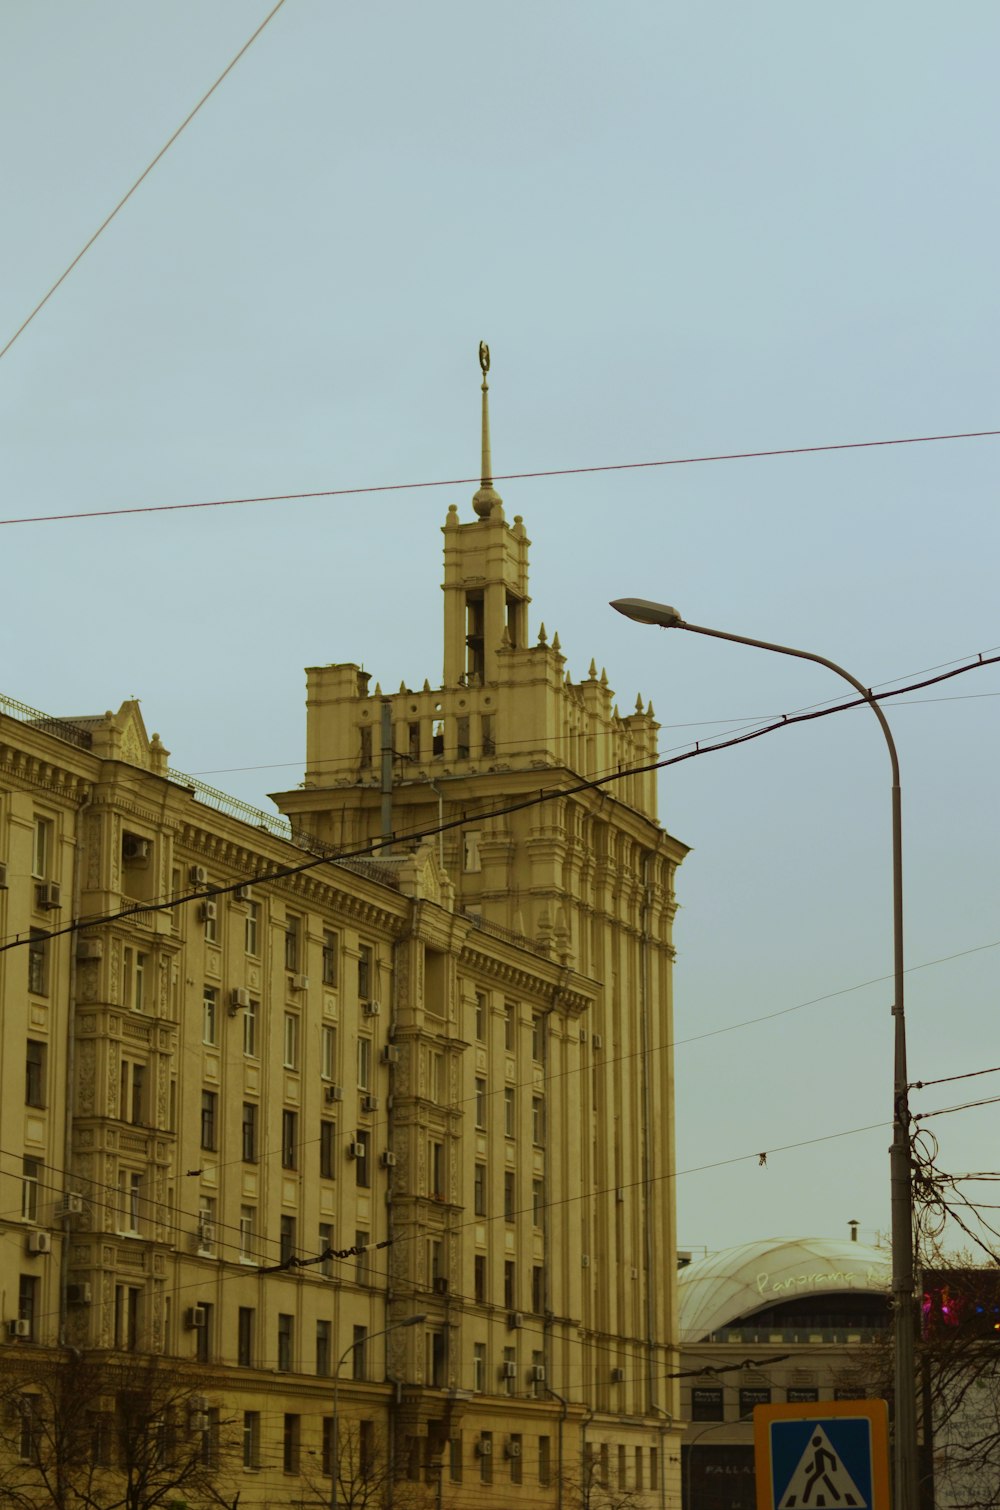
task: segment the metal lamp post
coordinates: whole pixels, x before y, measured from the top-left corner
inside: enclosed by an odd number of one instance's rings
[[[917,1440],[914,1356],[914,1297],[912,1203],[904,993],[901,803],[898,757],[889,725],[879,704],[861,682],[832,660],[811,652],[685,622],[674,607],[642,599],[626,598],[613,601],[610,605],[632,621],[666,629],[674,628],[811,661],[826,667],[847,681],[869,705],[879,721],[889,752],[891,771],[894,995],[893,1135],[890,1150],[892,1273],[894,1309],[894,1380],[895,1414],[893,1494],[895,1510],[917,1510]]]
[[[353,1343],[340,1355],[334,1372],[332,1405],[331,1450],[331,1495],[330,1502],[331,1510],[337,1510],[338,1505],[339,1471],[339,1390],[341,1368],[348,1357],[355,1352],[357,1344]],[[425,1312],[401,1320],[366,1336],[364,1340],[366,1343],[396,1330],[421,1324],[428,1319]]]

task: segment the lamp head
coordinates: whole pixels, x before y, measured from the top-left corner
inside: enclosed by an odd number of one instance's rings
[[[683,627],[683,621],[678,611],[671,606],[639,598],[623,598],[611,601],[610,606],[627,618],[635,622],[664,628]]]

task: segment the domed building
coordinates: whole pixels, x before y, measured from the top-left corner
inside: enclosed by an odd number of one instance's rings
[[[678,1277],[679,1332],[681,1348],[681,1409],[686,1428],[682,1457],[684,1510],[754,1510],[753,1415],[755,1405],[864,1397],[864,1351],[890,1324],[890,1253],[851,1239],[821,1238],[774,1239],[749,1243],[684,1263]]]

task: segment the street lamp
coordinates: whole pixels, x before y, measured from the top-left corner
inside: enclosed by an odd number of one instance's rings
[[[339,1388],[341,1368],[346,1360],[356,1349],[358,1343],[352,1343],[341,1355],[338,1360],[334,1374],[332,1406],[333,1404],[331,1435],[331,1510],[337,1510],[338,1502],[339,1442]],[[426,1312],[403,1319],[373,1333],[366,1335],[365,1343],[396,1330],[421,1324],[427,1320]]]
[[[895,1408],[894,1467],[894,1510],[917,1510],[916,1460],[917,1456],[916,1406],[914,1363],[914,1302],[912,1200],[904,996],[901,805],[898,758],[890,728],[882,710],[869,689],[838,664],[818,654],[686,622],[675,608],[643,599],[627,598],[613,601],[610,606],[634,622],[669,629],[675,628],[814,662],[830,669],[849,683],[870,706],[878,720],[888,748],[891,766],[894,994],[893,1136],[890,1151],[892,1282],[894,1305],[894,1384]]]

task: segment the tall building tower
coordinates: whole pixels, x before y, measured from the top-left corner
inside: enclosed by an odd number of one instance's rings
[[[449,895],[446,911],[419,910],[395,963],[397,1044],[406,1046],[412,1074],[392,1098],[396,1155],[418,1178],[401,1177],[394,1209],[396,1291],[436,1292],[441,1341],[427,1365],[425,1388],[407,1391],[411,1438],[451,1432],[448,1415],[485,1390],[524,1395],[524,1353],[531,1357],[527,1396],[585,1421],[581,1474],[663,1495],[679,1451],[671,1426],[676,1415],[675,1233],[671,967],[675,872],[687,851],[658,824],[655,772],[627,773],[656,761],[658,727],[651,704],[623,717],[602,669],[573,682],[557,634],[529,630],[528,537],[520,514],[509,524],[491,476],[487,347],[482,346],[482,477],[468,521],[451,505],[444,526],[444,674],[441,686],[384,694],[355,663],[308,670],[307,770],[303,787],[275,798],[301,840],[343,853],[378,844],[384,871],[403,862],[417,835],[443,828],[435,842]],[[505,1429],[520,1441],[516,1409]]]

